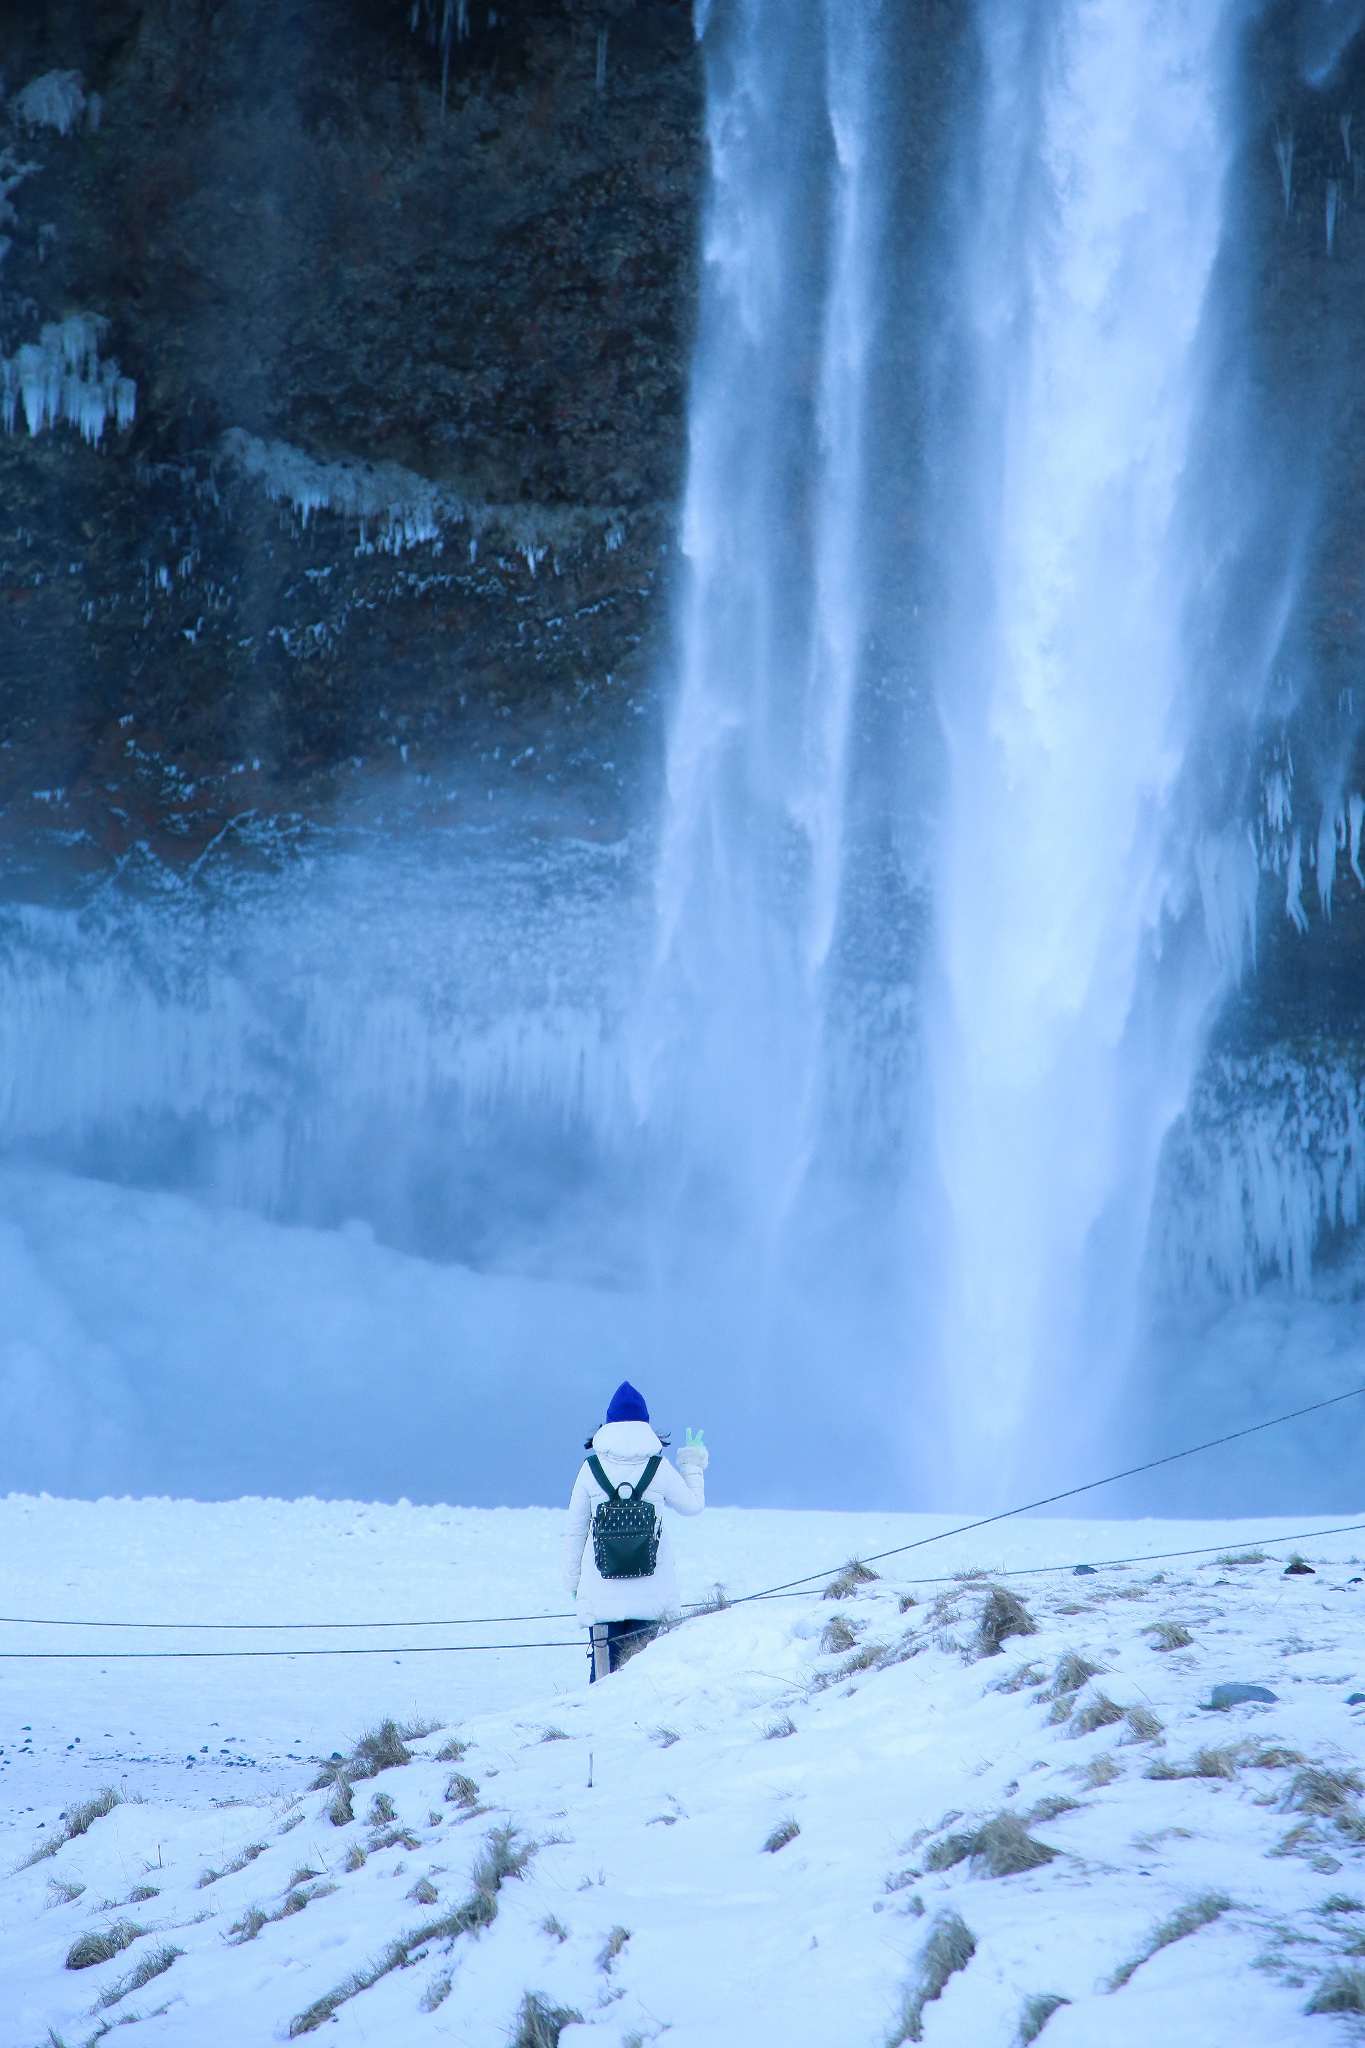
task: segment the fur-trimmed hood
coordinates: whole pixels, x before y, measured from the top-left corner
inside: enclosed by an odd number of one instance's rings
[[[600,1459],[618,1462],[637,1462],[647,1460],[660,1452],[663,1447],[658,1436],[650,1424],[638,1421],[604,1423],[596,1432],[592,1440],[593,1449]]]

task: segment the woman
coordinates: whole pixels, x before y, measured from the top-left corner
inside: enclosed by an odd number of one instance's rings
[[[660,1510],[665,1503],[681,1514],[696,1515],[705,1507],[703,1473],[709,1460],[699,1432],[677,1451],[677,1471],[663,1457],[664,1444],[651,1427],[645,1401],[629,1382],[622,1382],[611,1399],[605,1422],[586,1446],[592,1454],[580,1470],[570,1502],[565,1542],[565,1574],[568,1591],[576,1598],[579,1622],[590,1629],[590,1682],[606,1676],[657,1634],[659,1620],[678,1611],[678,1593],[672,1552]]]

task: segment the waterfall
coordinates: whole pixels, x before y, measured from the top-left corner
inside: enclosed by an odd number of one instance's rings
[[[712,1235],[761,1287],[791,1286],[793,1213],[831,1200],[833,1158],[853,1163],[841,1195],[869,1240],[898,1239],[900,1273],[885,1274],[877,1356],[853,1365],[836,1338],[842,1385],[864,1371],[918,1424],[920,1478],[944,1496],[981,1499],[1051,1460],[1068,1468],[1112,1400],[1130,1335],[1159,1148],[1188,1091],[1215,996],[1242,954],[1244,862],[1203,838],[1185,764],[1208,686],[1198,654],[1216,579],[1200,556],[1197,447],[1207,408],[1209,296],[1220,247],[1237,90],[1230,0],[985,0],[958,25],[914,29],[887,7],[737,0],[701,13],[711,166],[683,533],[687,573],[657,881],[656,959],[633,1050],[636,1101],[675,1164],[670,1216],[708,1214]],[[853,1157],[847,1102],[860,1089],[886,1142],[877,1172]],[[849,1307],[858,1291],[833,1259],[798,1283]],[[899,872],[898,938],[884,898],[859,930],[860,907],[889,868]],[[1213,878],[1222,924],[1200,937],[1195,873]],[[906,941],[918,904],[933,932],[927,958]]]
[[[941,990],[935,1042],[936,1130],[952,1243],[941,1363],[960,1474],[975,1461],[1007,1489],[1051,1460],[1071,1470],[1085,1417],[1102,1411],[1124,1356],[1158,1145],[1189,1086],[1206,975],[1184,1020],[1150,1017],[1145,992],[1187,885],[1190,856],[1179,799],[1182,758],[1197,694],[1191,476],[1203,395],[1205,313],[1222,227],[1231,81],[1224,0],[1058,0],[1044,7],[992,0],[982,8],[983,84],[979,163],[964,271],[975,408],[968,444],[974,488],[939,693],[949,756],[935,894]]]
[[[703,8],[711,182],[703,244],[703,306],[696,358],[683,538],[688,580],[681,623],[680,687],[667,758],[667,795],[658,868],[658,950],[635,1056],[641,1109],[664,1122],[681,1161],[679,1174],[724,1184],[723,1213],[762,1246],[771,1243],[808,1170],[820,1115],[829,971],[840,907],[850,722],[865,624],[859,546],[870,290],[873,8],[818,0],[742,0],[712,27]]]

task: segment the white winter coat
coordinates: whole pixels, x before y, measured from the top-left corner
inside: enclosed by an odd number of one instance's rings
[[[666,1526],[662,1530],[655,1571],[649,1578],[606,1580],[598,1573],[591,1543],[592,1511],[607,1498],[585,1462],[580,1470],[570,1502],[565,1539],[565,1581],[568,1592],[576,1594],[579,1625],[632,1619],[655,1620],[679,1611],[679,1598],[672,1550]],[[594,1435],[592,1447],[612,1483],[636,1483],[649,1459],[662,1450],[659,1438],[646,1422],[605,1423]],[[678,1453],[678,1470],[664,1459],[644,1497],[659,1509],[664,1504],[685,1515],[699,1514],[704,1506],[705,1450],[685,1445]]]

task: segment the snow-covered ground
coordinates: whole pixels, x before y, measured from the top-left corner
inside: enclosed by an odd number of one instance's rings
[[[71,1502],[13,1496],[0,1503],[4,1614],[0,1638],[0,2048],[77,2048],[126,2020],[148,2044],[252,2048],[316,2023],[334,2043],[586,2043],[802,2048],[908,2040],[982,2048],[1042,2038],[1048,2048],[1150,2048],[1151,2042],[1269,2048],[1348,2037],[1365,1993],[1365,1824],[1354,1691],[1365,1691],[1365,1531],[1300,1543],[1316,1573],[1285,1576],[1296,1525],[1025,1521],[907,1554],[838,1600],[811,1593],[699,1615],[592,1690],[558,1585],[558,1513],[298,1503]],[[685,1595],[700,1600],[717,1580],[737,1595],[932,1533],[927,1518],[718,1510],[676,1531]],[[353,1783],[351,1820],[334,1825],[318,1767],[389,1716],[406,1726],[411,1759]],[[983,1655],[982,1614],[1010,1621],[994,1583],[1021,1597],[1037,1629]],[[285,1656],[144,1660],[137,1652],[285,1647]],[[73,1837],[66,1823],[106,1785],[123,1797]],[[1215,1685],[1262,1686],[1274,1699],[1211,1709]],[[113,1930],[125,1947],[78,1969],[80,1939]],[[310,1623],[305,1631],[190,1631],[188,1622]],[[424,1655],[422,1647],[465,1641],[547,1647]],[[94,1653],[81,1661],[15,1661],[17,1650]],[[382,1646],[381,1654],[309,1658],[303,1649]],[[393,1628],[326,1632],[320,1624],[381,1619]],[[1308,2012],[1326,1988],[1345,2016]],[[1270,1536],[1265,1561],[1244,1561],[1255,1535]],[[535,1617],[457,1629],[461,1617]]]

